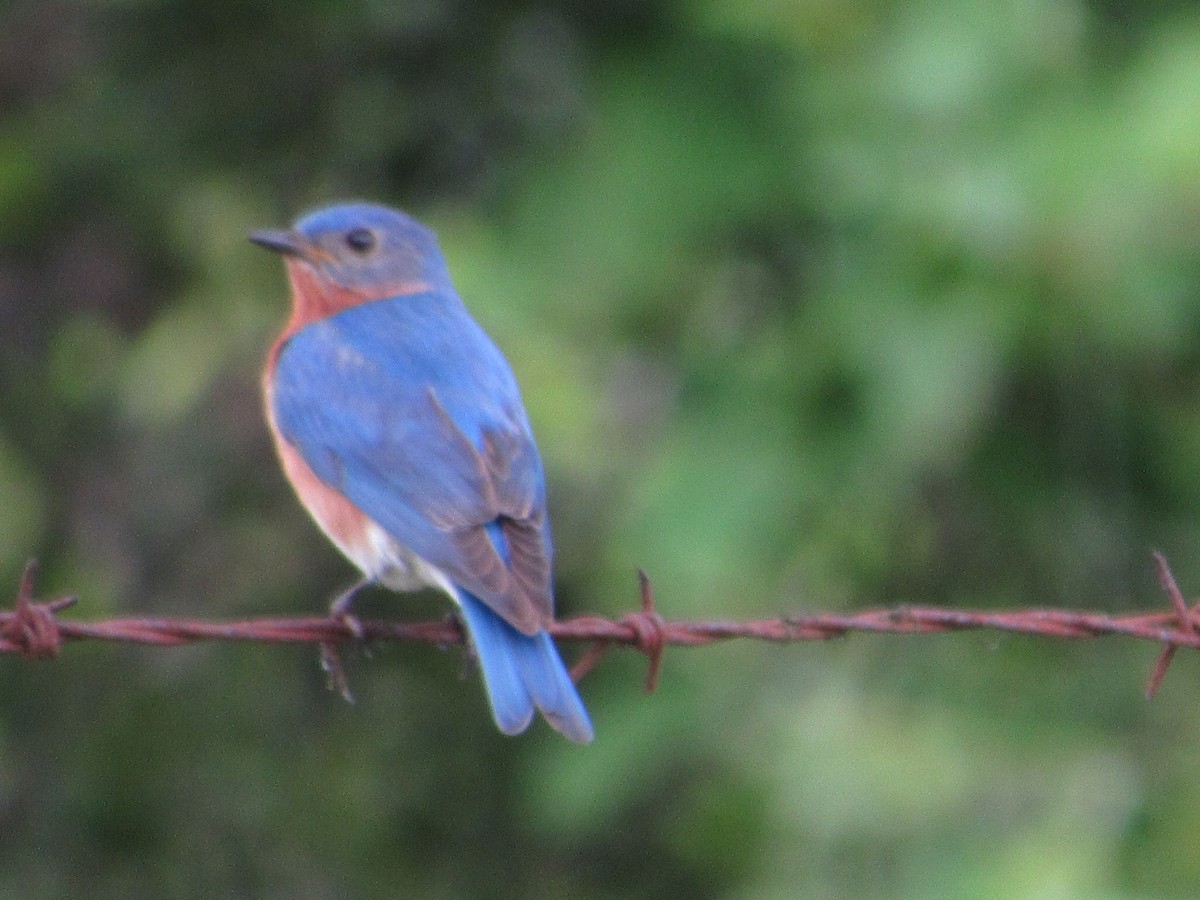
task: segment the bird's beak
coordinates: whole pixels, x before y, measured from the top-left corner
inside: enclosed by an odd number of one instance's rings
[[[305,258],[309,255],[307,244],[300,236],[293,232],[277,230],[259,230],[250,234],[249,239],[252,243],[286,256]]]

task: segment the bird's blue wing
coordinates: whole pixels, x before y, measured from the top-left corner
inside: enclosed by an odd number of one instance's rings
[[[385,299],[354,307],[300,329],[281,347],[271,382],[272,411],[279,430],[321,480],[342,493],[400,543],[437,568],[525,634],[544,628],[552,616],[549,530],[545,518],[545,489],[541,464],[513,374],[503,356],[454,295],[432,292]]]

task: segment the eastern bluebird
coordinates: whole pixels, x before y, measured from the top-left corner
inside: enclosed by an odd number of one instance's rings
[[[587,713],[546,628],[552,622],[551,543],[542,466],[514,375],[502,354],[470,315],[455,290],[433,232],[405,214],[381,206],[357,203],[323,208],[300,219],[290,231],[259,231],[250,240],[284,256],[292,290],[292,315],[268,355],[264,378],[266,416],[285,472],[300,500],[324,532],[370,581],[404,592],[430,586],[446,591],[459,607],[482,673],[495,721],[506,735],[526,730],[537,707],[556,730],[575,742],[589,743],[594,732]]]

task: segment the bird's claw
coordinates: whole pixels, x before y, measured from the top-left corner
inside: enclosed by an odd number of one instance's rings
[[[328,689],[337,691],[347,703],[354,704],[354,698],[349,686],[342,662],[340,650],[336,643],[329,642],[320,644],[320,659],[321,665],[327,676],[327,685]]]
[[[337,597],[330,605],[329,614],[348,634],[353,640],[362,641],[365,637],[365,629],[360,619],[349,610],[355,596],[360,589],[370,583],[368,579],[363,579],[352,586]],[[337,691],[347,703],[354,702],[342,662],[339,643],[330,641],[320,644],[320,659],[322,668],[327,674],[329,689]]]

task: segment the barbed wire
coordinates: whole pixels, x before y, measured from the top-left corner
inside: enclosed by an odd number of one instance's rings
[[[1120,615],[1056,608],[1031,608],[997,611],[962,610],[942,607],[909,605],[847,613],[814,613],[759,620],[666,620],[658,613],[650,580],[640,571],[641,609],[618,619],[582,616],[554,623],[549,630],[557,640],[591,643],[571,672],[577,680],[593,669],[612,645],[629,645],[646,655],[649,661],[645,690],[652,693],[657,686],[665,646],[695,647],[726,640],[745,639],[782,643],[829,640],[853,633],[932,634],[972,630],[993,630],[1063,639],[1086,639],[1115,635],[1163,644],[1146,688],[1147,699],[1156,693],[1179,647],[1200,648],[1200,602],[1189,608],[1163,554],[1153,553],[1159,583],[1171,607],[1169,611]],[[443,646],[462,644],[466,638],[456,618],[410,623],[331,616],[260,618],[232,621],[145,617],[84,621],[61,617],[60,613],[77,602],[75,596],[41,602],[34,597],[37,561],[30,561],[21,578],[13,610],[0,613],[0,651],[32,659],[55,658],[65,643],[92,640],[171,646],[208,641],[240,641],[264,643],[310,643],[320,645],[333,683],[349,696],[335,649],[347,641],[414,641]]]

